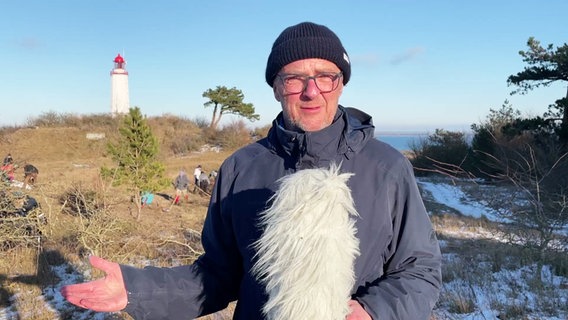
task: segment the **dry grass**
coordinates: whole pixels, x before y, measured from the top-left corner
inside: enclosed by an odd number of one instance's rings
[[[66,262],[70,265],[87,267],[85,261],[88,254],[96,254],[113,261],[140,266],[150,263],[159,266],[168,266],[191,263],[201,251],[200,234],[209,199],[204,195],[190,193],[188,201],[173,206],[166,213],[164,209],[170,207],[173,188],[158,191],[151,206],[143,208],[140,221],[136,221],[134,214],[135,209],[126,191],[100,179],[99,172],[101,165],[113,165],[104,155],[106,141],[113,133],[106,129],[64,127],[48,128],[41,127],[0,131],[0,156],[11,153],[15,162],[21,166],[16,172],[16,180],[23,180],[23,164],[30,163],[39,168],[39,177],[34,188],[25,192],[37,200],[47,221],[42,231],[41,242],[0,252],[0,308],[10,307],[17,311],[23,319],[54,319],[55,312],[46,307],[46,302],[38,299],[44,290],[58,280],[49,268]],[[166,149],[159,155],[166,167],[166,176],[173,180],[181,168],[190,173],[199,163],[207,171],[217,169],[232,150],[197,152],[188,152],[183,156],[174,156],[172,150]],[[69,191],[76,190],[81,195],[94,193],[104,205],[93,217],[69,214],[62,200]],[[87,140],[85,135],[90,132],[105,132],[106,140]],[[170,141],[166,135],[177,135],[168,131],[163,123],[157,123],[161,126],[159,140]],[[194,128],[181,125],[185,134],[194,133]],[[221,313],[204,319],[221,319],[229,317]],[[128,319],[128,315],[109,315],[109,318]],[[224,314],[232,314],[230,308]]]

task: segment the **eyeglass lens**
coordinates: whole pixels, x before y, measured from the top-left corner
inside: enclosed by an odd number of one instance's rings
[[[341,77],[341,73],[335,74],[329,74],[320,74],[313,76],[289,75],[285,75],[280,77],[282,81],[287,92],[292,93],[298,93],[303,92],[306,88],[309,81],[313,79],[316,86],[320,92],[325,93],[330,92],[336,89],[339,83],[339,78]]]

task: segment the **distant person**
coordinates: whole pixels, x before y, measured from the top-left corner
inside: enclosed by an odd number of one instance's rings
[[[210,190],[212,190],[215,184],[217,178],[218,172],[219,171],[213,170],[209,173]]]
[[[351,74],[351,62],[339,38],[326,26],[305,22],[284,29],[274,42],[266,66],[265,78],[282,110],[276,117],[267,136],[236,151],[222,163],[210,202],[201,237],[204,252],[193,264],[169,268],[153,267],[137,268],[108,261],[94,256],[90,258],[91,265],[106,272],[106,277],[86,283],[67,286],[62,289],[63,296],[74,305],[98,311],[125,311],[136,319],[191,319],[222,310],[231,302],[237,302],[233,318],[242,320],[385,319],[427,320],[438,298],[441,286],[441,252],[436,236],[420,195],[410,162],[397,150],[375,138],[372,118],[361,110],[339,106],[339,100]],[[351,176],[342,186],[341,195],[349,194],[356,216],[338,215],[336,219],[327,218],[325,222],[353,223],[351,232],[330,232],[318,218],[298,224],[303,215],[294,216],[297,204],[317,208],[342,207],[335,197],[318,199],[318,189],[303,195],[301,186],[315,183],[309,179],[296,181],[281,188],[281,182],[291,178],[304,177],[304,173],[324,171],[337,165],[343,176]],[[326,277],[309,277],[325,270],[313,269],[318,261],[342,263],[348,255],[341,241],[334,242],[336,250],[317,252],[303,240],[318,234],[322,240],[355,237],[358,244],[351,272],[335,272],[335,263],[327,264],[331,270]],[[339,296],[338,306],[345,313],[329,317],[307,316],[301,313],[294,317],[278,317],[276,309],[328,311],[323,305],[330,300],[337,282],[343,284],[347,279],[352,281],[348,294]],[[264,218],[267,210],[288,224],[304,232],[295,234],[276,234],[272,239],[273,229]],[[273,271],[286,275],[285,280],[265,276]],[[297,266],[280,258],[283,254],[296,258]],[[280,250],[279,244],[287,241],[294,250]],[[298,291],[298,287],[310,289],[310,295]],[[279,291],[284,283],[293,291]],[[267,273],[258,273],[259,262]],[[305,298],[302,304],[288,303]],[[307,277],[306,281],[295,281],[300,277]]]
[[[4,166],[8,164],[12,164],[13,163],[13,159],[10,153],[8,153],[3,160],[3,166]]]
[[[34,185],[37,179],[39,173],[38,169],[34,166],[30,164],[26,164],[24,167],[24,181],[23,183],[24,189],[29,188],[29,187]]]
[[[17,214],[21,216],[27,216],[30,212],[39,207],[39,205],[35,198],[32,197],[28,195],[23,195],[18,202],[17,209]]]
[[[14,181],[15,177],[15,171],[18,167],[11,161],[10,161],[6,163],[1,167],[0,168],[0,173],[4,182],[10,183]]]
[[[154,194],[153,193],[148,191],[143,191],[145,192],[141,192],[141,207],[143,208],[152,204],[154,198]]]
[[[1,180],[4,182],[10,183],[14,180],[15,176],[15,171],[16,167],[13,162],[13,159],[10,153],[8,153],[3,160],[3,163],[0,169]]]
[[[198,165],[194,170],[193,177],[194,175],[194,188],[193,192],[195,193],[196,189],[199,188],[199,179],[201,175],[202,171],[202,169],[201,165]]]
[[[180,170],[179,174],[176,177],[174,181],[175,193],[174,203],[178,204],[179,202],[180,204],[182,197],[186,201],[188,201],[188,190],[190,182],[189,178],[184,170]]]
[[[209,178],[206,171],[202,171],[199,178],[199,188],[203,191],[207,193],[211,192],[210,191],[209,189],[210,183]]]

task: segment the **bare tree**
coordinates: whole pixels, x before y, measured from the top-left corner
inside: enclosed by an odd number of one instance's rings
[[[521,244],[527,249],[539,255],[538,264],[538,277],[548,253],[564,249],[568,243],[566,237],[561,231],[568,227],[568,153],[563,152],[557,142],[551,141],[547,146],[538,146],[528,141],[521,145],[506,145],[500,144],[497,153],[488,156],[493,160],[493,165],[498,169],[493,176],[495,180],[507,183],[509,192],[507,196],[493,202],[493,206],[502,217],[510,222],[509,239],[511,243]]]

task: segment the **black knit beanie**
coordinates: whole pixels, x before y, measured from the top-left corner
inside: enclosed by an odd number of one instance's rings
[[[311,58],[318,58],[327,60],[336,64],[343,74],[343,85],[349,81],[351,70],[349,58],[340,40],[335,33],[325,26],[309,22],[305,22],[286,28],[278,37],[273,44],[271,53],[268,58],[265,76],[268,84],[272,87],[275,77],[282,67],[294,61]]]

